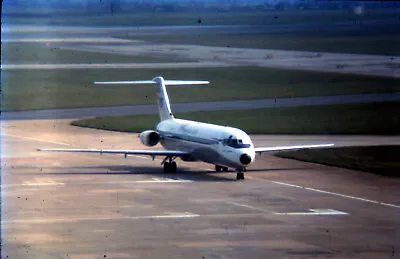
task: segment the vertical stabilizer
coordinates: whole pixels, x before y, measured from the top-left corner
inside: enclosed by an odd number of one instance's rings
[[[165,84],[164,79],[163,77],[156,77],[152,80],[158,84],[156,91],[157,95],[157,102],[160,118],[161,121],[174,118],[171,110],[170,105],[169,98],[167,93]]]

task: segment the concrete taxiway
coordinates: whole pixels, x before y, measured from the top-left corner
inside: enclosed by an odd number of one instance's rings
[[[2,121],[1,143],[2,151],[2,258],[400,258],[400,197],[399,192],[400,180],[349,170],[278,158],[266,155],[259,156],[248,172],[246,181],[236,181],[233,173],[214,173],[211,166],[201,163],[186,163],[179,161],[179,171],[173,174],[164,174],[160,166],[160,161],[138,156],[87,155],[37,152],[36,148],[90,147],[97,148],[142,148],[135,134],[102,131],[69,126],[65,120],[49,121]],[[296,143],[307,141],[321,141],[325,137],[285,136],[278,138],[266,136],[254,136],[254,142],[258,145],[270,145]],[[357,141],[377,142],[379,138],[365,136]],[[353,142],[354,138],[342,139],[342,145]],[[399,137],[392,137],[388,142],[399,143]]]
[[[94,64],[5,64],[1,65],[1,70],[63,69],[152,69],[163,68],[167,69],[176,68],[198,68],[213,67],[254,66],[284,69],[292,69],[310,71],[333,72],[349,74],[370,75],[400,78],[400,65],[398,56],[373,55],[361,54],[335,53],[263,49],[232,48],[194,45],[164,44],[158,44],[147,42],[145,44],[134,42],[125,44],[121,44],[116,47],[109,44],[96,44],[90,43],[74,44],[74,46],[64,45],[57,46],[66,49],[73,49],[84,51],[115,53],[130,55],[132,54],[159,57],[167,57],[182,58],[192,60],[192,62],[154,63]]]

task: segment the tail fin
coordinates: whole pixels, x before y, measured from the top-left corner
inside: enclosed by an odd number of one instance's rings
[[[152,80],[158,84],[158,86],[156,90],[157,98],[157,102],[159,113],[160,119],[161,121],[169,119],[173,119],[174,117],[171,110],[170,106],[169,97],[166,90],[165,83],[163,77],[156,77]]]
[[[158,86],[156,91],[157,93],[157,102],[160,118],[161,121],[174,118],[171,110],[170,105],[169,99],[166,88],[167,85],[192,85],[205,84],[209,84],[209,81],[198,81],[176,80],[165,80],[160,76],[152,79],[153,80],[135,81],[115,81],[103,82],[97,81],[93,83],[98,84],[157,84]]]

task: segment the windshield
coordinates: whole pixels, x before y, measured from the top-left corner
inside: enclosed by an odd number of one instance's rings
[[[250,147],[250,144],[244,144],[242,140],[243,139],[237,139],[230,136],[229,138],[224,140],[223,143],[225,145],[227,145],[233,148],[246,148]]]

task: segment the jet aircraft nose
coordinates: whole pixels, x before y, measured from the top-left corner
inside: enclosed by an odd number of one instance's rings
[[[247,154],[242,154],[240,157],[240,162],[244,165],[248,165],[251,161],[251,157]]]

